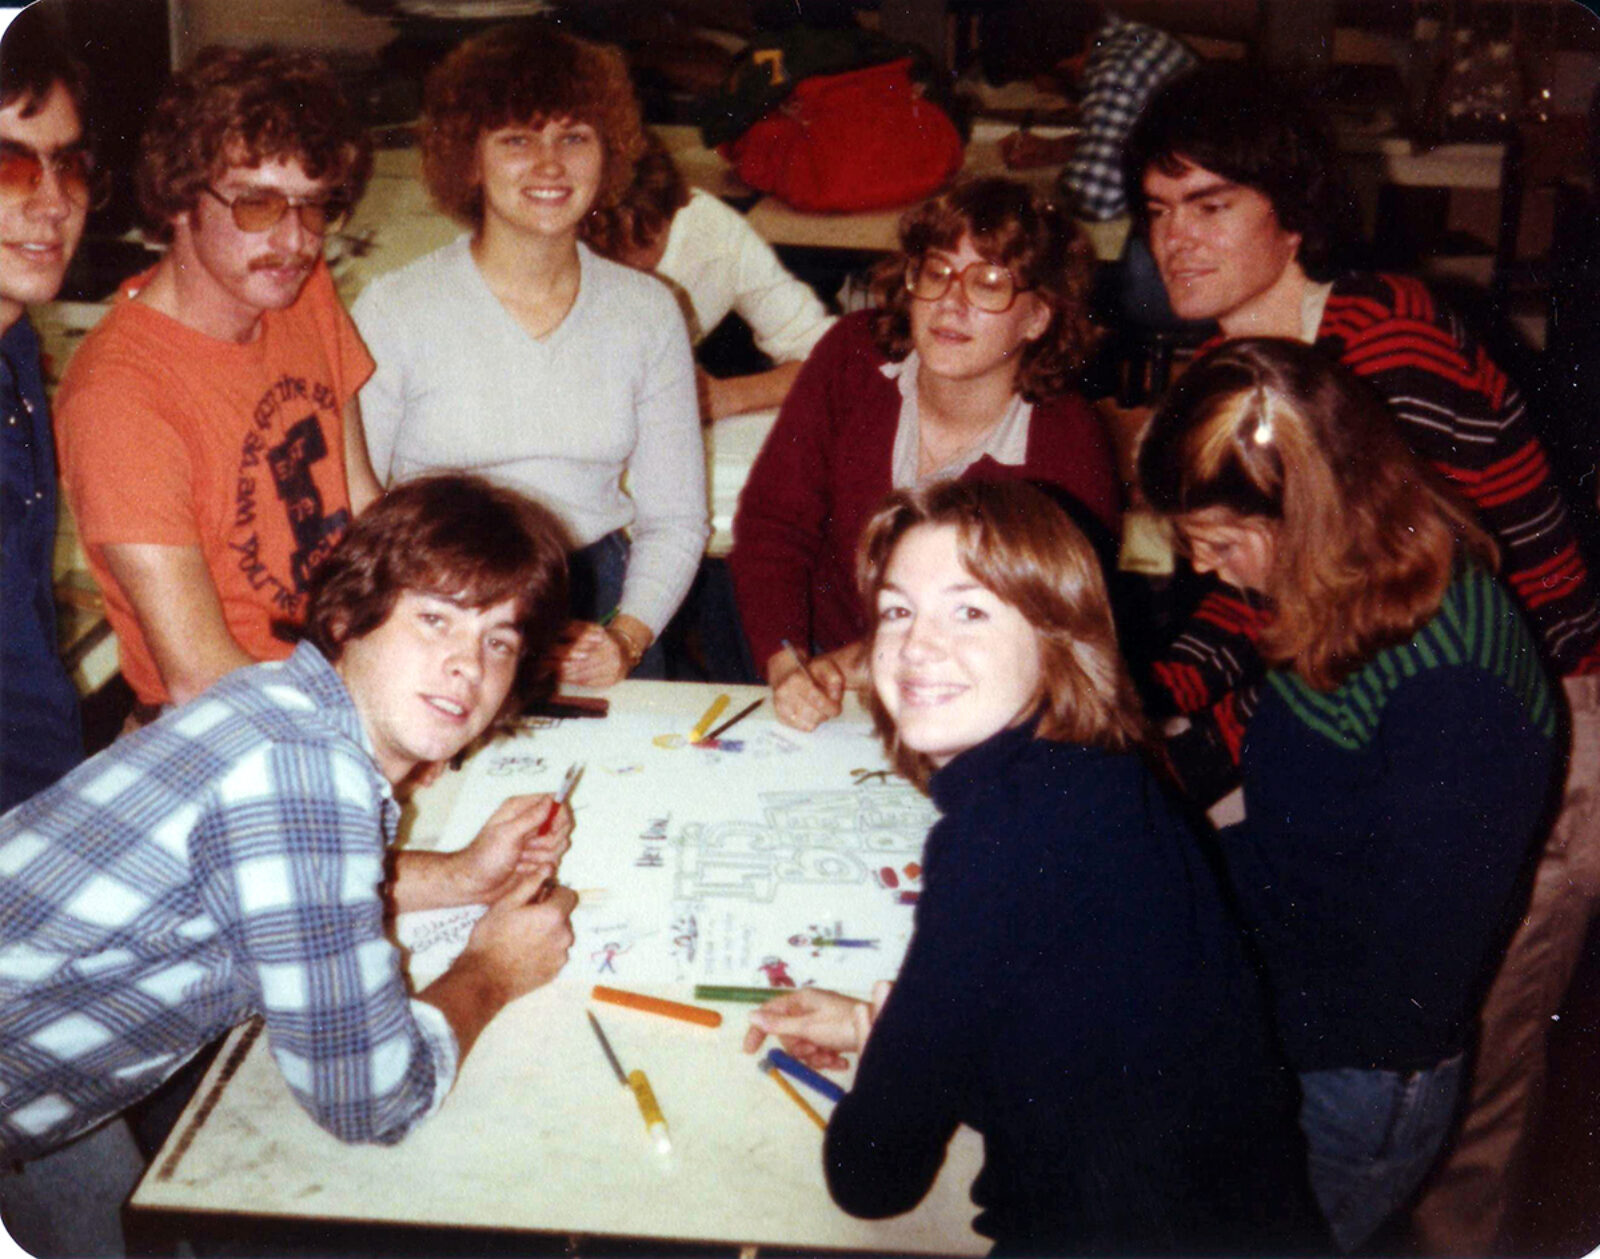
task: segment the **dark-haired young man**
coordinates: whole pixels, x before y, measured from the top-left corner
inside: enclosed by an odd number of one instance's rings
[[[0,820],[0,1148],[0,1160],[31,1160],[116,1115],[156,1087],[203,1045],[254,1014],[263,1017],[273,1055],[292,1093],[318,1123],[345,1141],[395,1142],[440,1105],[476,1036],[505,1003],[551,980],[566,960],[574,895],[553,883],[572,828],[566,808],[542,837],[550,796],[508,799],[468,847],[455,855],[401,852],[384,872],[400,814],[391,789],[420,762],[446,760],[544,684],[543,659],[567,621],[565,537],[552,515],[523,497],[469,477],[440,476],[406,483],[365,513],[319,573],[310,598],[308,637],[288,659],[236,671],[200,697],[118,742]],[[413,998],[383,924],[388,911],[477,903],[489,905],[460,960]]]
[[[38,339],[25,308],[54,299],[83,232],[93,187],[93,161],[83,129],[83,73],[48,30],[45,6],[16,18],[0,43],[0,418],[0,653],[0,811],[9,808],[56,780],[82,758],[77,695],[57,652],[53,560],[57,523],[57,473]]]
[[[1144,227],[1174,311],[1183,318],[1218,320],[1223,337],[1281,336],[1313,343],[1365,379],[1389,402],[1405,439],[1470,501],[1501,548],[1501,571],[1541,642],[1546,663],[1565,683],[1573,738],[1562,808],[1538,864],[1527,911],[1485,999],[1468,1106],[1460,1133],[1414,1218],[1423,1247],[1439,1253],[1489,1253],[1504,1220],[1525,1133],[1540,1098],[1547,1031],[1579,957],[1600,893],[1600,604],[1544,448],[1515,386],[1450,311],[1413,277],[1340,271],[1338,246],[1355,221],[1334,148],[1309,108],[1253,72],[1210,66],[1175,81],[1158,93],[1130,135],[1126,156],[1130,186],[1142,187]],[[1248,717],[1248,686],[1261,676],[1254,644],[1262,612],[1225,588],[1210,595],[1156,670],[1176,708],[1197,717],[1188,748],[1204,739],[1221,760],[1238,759]]]
[[[131,281],[109,314],[76,352],[57,400],[57,423],[66,491],[120,647],[122,671],[148,717],[163,704],[186,701],[241,664],[287,656],[292,645],[283,628],[303,620],[308,582],[363,506],[377,494],[354,401],[373,364],[340,304],[322,256],[324,239],[359,197],[370,169],[370,149],[327,66],[304,54],[213,49],[170,83],[146,128],[138,173],[140,201],[150,230],[171,246],[155,268]]]

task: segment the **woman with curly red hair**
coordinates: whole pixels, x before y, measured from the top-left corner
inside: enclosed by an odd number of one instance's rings
[[[427,84],[422,138],[424,179],[436,203],[471,229],[452,244],[370,284],[353,314],[378,365],[360,399],[375,470],[387,484],[443,467],[475,472],[524,492],[555,510],[572,535],[573,614],[580,625],[561,662],[564,682],[606,686],[634,671],[660,676],[660,650],[652,646],[694,579],[707,532],[705,477],[692,358],[684,322],[671,294],[653,278],[594,254],[578,240],[580,226],[591,211],[613,205],[629,185],[645,143],[639,109],[620,53],[564,33],[544,20],[498,26],[465,42],[436,68]]]
[[[888,491],[946,478],[1035,480],[1059,486],[1113,530],[1118,522],[1119,493],[1110,444],[1103,427],[1071,385],[1091,343],[1087,306],[1091,258],[1069,217],[1025,185],[1001,177],[966,181],[908,213],[901,223],[901,250],[880,266],[875,285],[880,308],[845,317],[817,345],[788,396],[739,501],[730,566],[752,658],[773,688],[776,713],[788,725],[808,730],[839,713],[844,689],[864,681],[863,641],[869,628],[853,582],[853,556],[862,527]],[[820,653],[807,669],[789,644]]]

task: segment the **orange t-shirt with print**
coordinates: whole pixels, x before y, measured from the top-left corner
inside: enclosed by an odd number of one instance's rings
[[[120,646],[122,673],[141,701],[161,703],[170,699],[130,602],[108,571],[103,548],[116,543],[199,547],[219,594],[228,631],[243,650],[258,660],[285,658],[294,646],[284,628],[304,622],[307,580],[351,525],[342,416],[347,403],[372,372],[373,362],[339,301],[326,265],[319,263],[291,308],[265,312],[257,338],[243,345],[201,334],[131,298],[150,278],[135,277],[73,356],[56,400],[55,425],[66,494]]]

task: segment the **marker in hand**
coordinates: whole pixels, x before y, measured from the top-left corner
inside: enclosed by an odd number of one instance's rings
[[[535,838],[542,838],[548,835],[563,805],[567,800],[582,775],[585,766],[581,763],[575,763],[568,770],[560,786],[552,799],[551,807],[535,833]],[[556,878],[550,877],[531,900],[529,904],[538,904],[546,900],[557,885]]]
[[[536,833],[536,837],[544,837],[548,835],[561,808],[567,801],[584,771],[584,764],[576,763],[569,768],[552,800],[551,807]]]

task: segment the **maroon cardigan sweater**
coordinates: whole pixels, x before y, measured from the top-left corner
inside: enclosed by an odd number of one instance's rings
[[[787,638],[797,646],[828,652],[864,637],[868,624],[855,591],[854,550],[864,525],[892,487],[891,459],[901,402],[898,384],[880,372],[887,361],[870,337],[871,312],[858,312],[839,321],[813,350],[787,398],[742,491],[733,527],[734,542],[729,561],[742,622],[758,672]],[[1060,485],[1115,531],[1119,525],[1119,488],[1110,442],[1098,417],[1076,393],[1034,405],[1025,464],[1012,468],[984,455],[969,468],[962,479],[1029,479]]]

